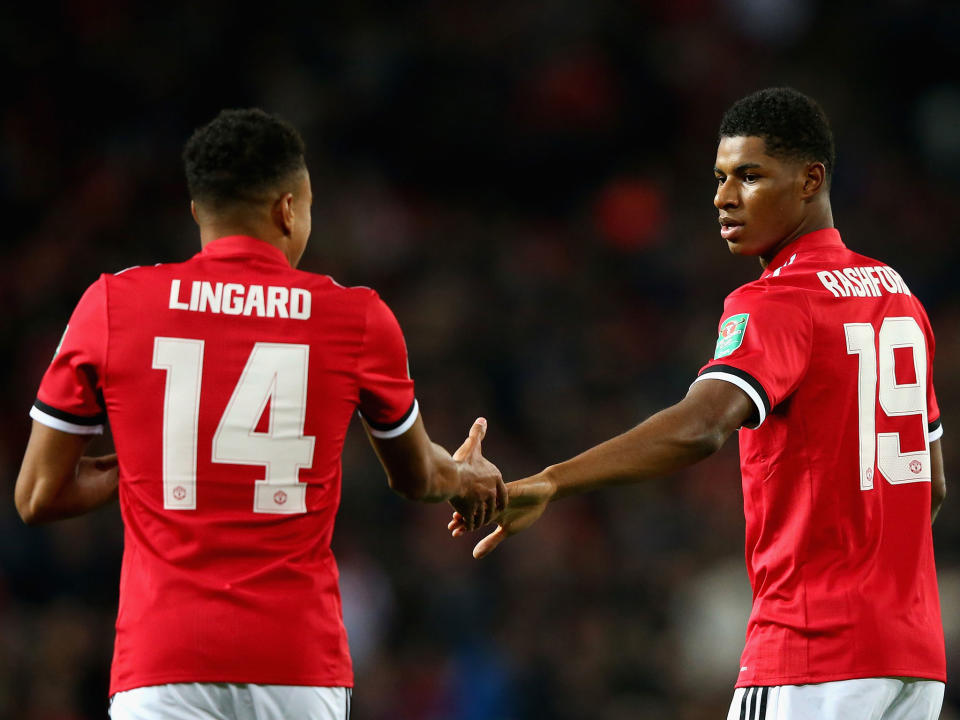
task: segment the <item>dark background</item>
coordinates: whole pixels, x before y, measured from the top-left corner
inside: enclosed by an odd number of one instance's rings
[[[759,272],[754,260],[730,257],[717,233],[712,171],[719,117],[730,102],[759,87],[788,83],[818,98],[833,121],[839,150],[833,195],[836,222],[851,248],[890,262],[927,306],[938,338],[936,382],[944,419],[946,471],[959,467],[954,432],[960,425],[960,298],[955,279],[960,181],[960,10],[956,3],[703,0],[656,2],[546,0],[308,3],[296,0],[246,14],[234,2],[166,3],[154,11],[128,0],[74,0],[0,9],[0,52],[3,70],[0,181],[6,224],[0,257],[3,502],[0,506],[0,716],[32,720],[104,718],[122,530],[116,508],[45,528],[24,528],[13,510],[13,484],[30,425],[26,412],[74,303],[100,272],[188,257],[199,248],[178,157],[186,137],[223,107],[261,106],[295,123],[307,140],[315,196],[313,237],[301,267],[379,289],[404,327],[424,418],[434,439],[455,448],[477,414],[491,419],[485,450],[510,479],[528,474],[618,432],[680,397],[712,351],[724,295]],[[750,600],[742,558],[743,522],[735,443],[679,477],[555,504],[536,528],[480,563],[470,558],[471,541],[447,539],[447,509],[406,504],[392,495],[360,429],[354,426],[344,456],[344,499],[335,540],[357,673],[355,720],[520,720],[726,717]],[[960,659],[960,513],[950,497],[935,529],[951,673]],[[958,718],[960,686],[948,685],[944,718]]]

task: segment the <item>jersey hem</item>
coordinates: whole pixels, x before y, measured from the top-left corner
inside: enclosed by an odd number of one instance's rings
[[[341,687],[353,689],[354,685],[354,680],[352,676],[345,678],[331,678],[327,676],[310,677],[293,679],[287,678],[240,676],[227,675],[179,674],[169,675],[165,674],[111,685],[109,692],[110,697],[118,693],[140,688],[179,683],[218,683],[295,686],[312,687]]]
[[[819,675],[790,675],[767,677],[763,676],[736,682],[735,688],[814,684],[847,680],[869,678],[900,677],[909,677],[924,680],[936,681],[946,683],[946,673],[934,673],[917,671],[912,669],[893,668],[875,672],[871,671],[836,673],[830,673]]]

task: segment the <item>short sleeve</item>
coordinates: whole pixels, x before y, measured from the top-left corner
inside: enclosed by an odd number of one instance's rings
[[[922,327],[926,341],[927,358],[926,387],[928,431],[928,441],[932,442],[941,438],[943,434],[940,411],[936,397],[933,380],[933,371],[935,351],[935,340],[931,325],[925,311],[921,308]]]
[[[701,369],[695,382],[708,379],[722,380],[740,387],[756,405],[756,413],[749,422],[748,427],[759,427],[771,410],[792,394],[806,373],[812,349],[812,322],[805,298],[793,289],[743,288],[727,297],[719,329],[714,358]]]
[[[103,432],[106,415],[102,391],[107,344],[106,280],[102,277],[89,287],[74,310],[54,357],[43,378],[30,416],[42,424],[61,431],[76,434],[98,434]]]
[[[373,436],[386,439],[396,437],[406,432],[415,423],[418,413],[418,407],[414,393],[414,384],[410,377],[406,347],[400,327],[394,315],[383,301],[376,294],[368,305],[364,341],[359,363],[359,411]]]

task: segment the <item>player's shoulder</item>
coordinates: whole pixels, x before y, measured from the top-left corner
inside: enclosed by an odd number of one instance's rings
[[[308,287],[312,290],[323,292],[349,300],[357,302],[369,302],[380,297],[373,288],[363,285],[347,285],[339,281],[331,275],[304,270],[295,269],[290,271],[295,282]]]
[[[163,277],[176,270],[184,266],[185,262],[176,262],[172,263],[157,263],[150,265],[137,265],[129,266],[119,270],[111,272],[106,272],[101,275],[101,280],[108,283],[112,283],[116,281],[128,282],[133,281],[143,281]]]
[[[727,295],[726,302],[741,301],[762,302],[783,299],[799,301],[798,296],[808,291],[807,283],[798,281],[798,277],[788,277],[782,278],[771,274],[756,279],[740,286]]]
[[[297,269],[292,271],[291,282],[310,291],[314,296],[314,302],[328,303],[353,313],[358,313],[367,317],[386,315],[392,314],[392,311],[374,288],[364,285],[345,285],[330,275]]]
[[[811,286],[796,276],[790,279],[766,275],[737,288],[727,296],[724,302],[723,322],[734,316],[743,316],[761,317],[778,324],[791,324],[800,323],[806,325],[812,323],[815,314],[814,303],[810,298]]]
[[[141,274],[149,269],[152,270],[162,265],[162,263],[158,263],[150,266],[133,265],[108,274],[111,277],[117,277],[128,274],[131,276]]]
[[[101,275],[98,281],[102,289],[103,294],[112,301],[139,296],[152,296],[158,293],[169,293],[170,280],[185,263],[157,263],[152,265],[139,265],[131,266],[112,272],[106,272]]]
[[[845,248],[845,251],[838,259],[844,266],[883,268],[896,272],[895,268],[887,262],[881,259],[877,258]],[[833,265],[839,264],[836,261]]]
[[[156,266],[131,266],[115,271],[104,271],[86,288],[85,295],[90,296],[102,295],[109,292],[115,287],[118,282],[123,284],[144,279],[149,271],[154,270]]]

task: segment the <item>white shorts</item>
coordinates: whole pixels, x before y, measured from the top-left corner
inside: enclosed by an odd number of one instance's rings
[[[111,720],[195,720],[200,717],[211,720],[320,720],[348,720],[352,693],[350,688],[222,683],[177,683],[143,687],[117,693],[112,697],[109,712]]]
[[[944,684],[937,681],[908,678],[864,678],[814,684],[737,688],[726,720],[936,720],[939,716],[944,694]]]

